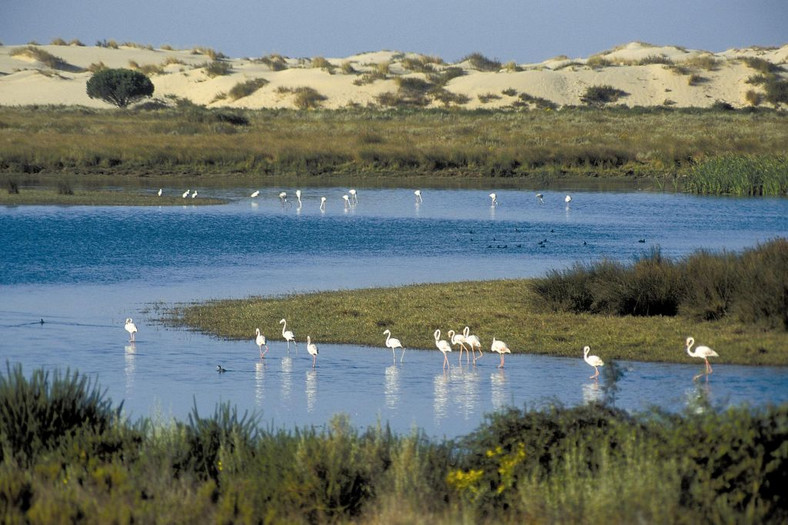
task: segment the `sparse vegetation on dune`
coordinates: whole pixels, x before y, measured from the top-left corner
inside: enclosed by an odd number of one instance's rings
[[[399,436],[382,426],[362,431],[353,428],[347,416],[338,414],[323,428],[284,429],[261,428],[259,415],[241,414],[227,404],[219,404],[212,415],[200,415],[195,407],[187,421],[127,421],[104,393],[77,373],[53,374],[36,369],[28,380],[18,365],[0,375],[0,522],[79,521],[91,523],[130,522],[260,522],[357,523],[560,522],[584,519],[593,522],[714,522],[726,520],[780,523],[788,519],[784,492],[788,407],[715,411],[699,392],[699,401],[684,414],[653,412],[631,415],[614,407],[614,379],[603,403],[568,409],[556,406],[541,410],[510,408],[489,416],[473,433],[453,441],[430,439],[418,430]]]

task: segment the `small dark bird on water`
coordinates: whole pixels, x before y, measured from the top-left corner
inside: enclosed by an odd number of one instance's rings
[[[43,319],[44,318],[40,319],[40,324],[43,325],[45,323]]]
[[[226,369],[221,366],[223,365],[220,364],[218,365],[217,365],[216,369],[218,373],[222,373],[226,372]]]
[[[638,242],[640,243],[644,243],[647,241],[644,239],[639,239]]]

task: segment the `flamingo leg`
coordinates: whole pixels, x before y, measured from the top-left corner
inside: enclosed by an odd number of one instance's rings
[[[499,366],[499,368],[503,368],[504,366],[504,355],[505,354],[501,353],[501,358]]]
[[[404,358],[405,349],[403,347],[402,351],[401,358],[400,362],[402,362]]]
[[[262,345],[260,348],[260,356],[262,360],[267,353],[269,349],[267,345],[264,345],[266,349],[264,353],[262,350]]]
[[[443,368],[445,369],[448,364],[448,358],[446,353],[444,353],[444,363]]]
[[[712,372],[712,368],[710,364],[710,363],[706,357],[705,361],[706,361],[707,374],[711,374]]]

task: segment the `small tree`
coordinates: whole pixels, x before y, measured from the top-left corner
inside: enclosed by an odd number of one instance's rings
[[[96,72],[87,82],[87,93],[90,98],[98,98],[122,108],[153,94],[154,90],[153,84],[148,77],[139,72],[126,69],[107,69]]]

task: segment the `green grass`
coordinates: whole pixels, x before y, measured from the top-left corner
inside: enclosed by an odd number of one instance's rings
[[[213,205],[226,203],[222,199],[200,197],[183,199],[180,195],[174,195],[174,190],[169,190],[170,195],[159,196],[151,191],[147,192],[137,191],[115,191],[88,189],[74,189],[72,194],[63,193],[57,189],[18,187],[19,194],[0,190],[0,205],[12,206],[17,205],[70,205],[93,206],[166,206],[189,205]]]
[[[753,156],[779,163],[785,154],[785,116],[773,110],[727,111],[662,109],[608,109],[566,108],[559,111],[529,100],[520,105],[542,109],[516,111],[408,110],[271,110],[237,111],[249,125],[236,125],[218,117],[222,112],[184,103],[173,109],[116,111],[69,107],[0,107],[0,172],[50,178],[73,173],[76,187],[82,176],[105,176],[117,184],[146,177],[216,177],[228,184],[252,176],[260,183],[280,176],[306,182],[353,177],[358,185],[384,177],[392,181],[414,176],[429,177],[431,186],[490,185],[501,187],[551,187],[571,182],[627,184],[682,190],[690,172],[698,162],[723,157]],[[381,139],[371,144],[356,139],[363,134],[374,134]]]
[[[604,403],[571,408],[555,406],[540,410],[508,408],[486,417],[476,431],[452,441],[430,439],[418,430],[398,436],[382,425],[362,431],[353,428],[347,416],[336,414],[324,428],[261,429],[257,415],[239,414],[227,404],[219,404],[212,415],[202,416],[194,409],[186,422],[144,418],[134,423],[116,416],[121,410],[77,374],[49,375],[37,369],[29,381],[17,365],[0,376],[0,522],[7,523],[382,523],[719,523],[784,523],[788,518],[785,489],[788,431],[788,406],[715,410],[698,388],[698,401],[684,413],[647,412],[633,415]],[[65,425],[51,433],[52,414],[64,414]],[[27,448],[26,443],[47,443],[42,447]]]

